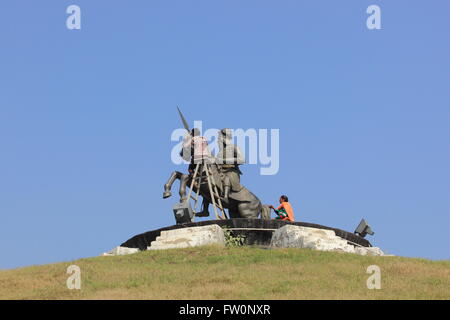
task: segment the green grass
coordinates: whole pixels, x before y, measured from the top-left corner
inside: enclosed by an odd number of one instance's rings
[[[421,259],[394,257],[365,257],[352,254],[324,252],[301,249],[277,249],[271,250],[247,247],[228,248],[212,247],[140,252],[132,255],[88,258],[70,262],[0,271],[0,299],[450,299],[450,261],[432,261]],[[66,270],[71,263],[81,267],[81,290],[69,290],[66,285],[67,277]],[[378,265],[381,269],[381,290],[367,290],[366,282],[369,275],[366,271],[369,265]]]

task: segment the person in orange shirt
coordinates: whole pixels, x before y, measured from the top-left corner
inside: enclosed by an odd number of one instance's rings
[[[288,201],[288,197],[286,195],[282,195],[279,200],[280,204],[280,205],[276,210],[271,204],[270,208],[274,210],[277,215],[278,216],[274,219],[277,219],[294,222],[295,218],[294,217],[294,213],[292,207]]]

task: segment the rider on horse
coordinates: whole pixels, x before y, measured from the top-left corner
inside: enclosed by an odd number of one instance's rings
[[[219,137],[218,141],[219,147],[219,151],[216,157],[216,163],[219,164],[223,175],[224,195],[224,201],[228,202],[229,196],[237,193],[242,190],[243,187],[240,183],[240,176],[242,173],[238,166],[245,163],[245,159],[240,149],[236,145],[232,144],[232,129],[222,129],[219,133]]]

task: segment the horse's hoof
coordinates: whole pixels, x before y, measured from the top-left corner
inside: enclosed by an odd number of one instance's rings
[[[204,211],[195,213],[195,216],[198,217],[207,217],[209,216],[209,212],[202,212]]]
[[[167,191],[163,193],[163,199],[165,199],[171,196],[172,195],[170,191]]]

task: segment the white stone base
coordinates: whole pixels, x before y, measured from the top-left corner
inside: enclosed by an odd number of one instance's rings
[[[103,253],[102,256],[109,256],[124,255],[131,254],[139,252],[139,249],[135,248],[131,248],[118,246],[119,247],[117,247],[106,253]]]
[[[214,244],[216,245],[225,246],[225,236],[222,228],[217,225],[210,225],[206,226],[183,228],[172,230],[162,231],[159,237],[156,238],[147,249],[150,250],[166,249],[194,247]]]
[[[355,253],[362,255],[373,256],[388,256],[382,252],[384,251],[377,247],[355,247]],[[392,256],[394,255],[389,255]]]
[[[277,229],[273,234],[270,246],[288,248],[305,248],[323,251],[334,251],[352,253],[363,255],[380,256],[384,255],[380,249],[375,247],[360,247],[351,245],[344,239],[337,236],[333,230],[328,230],[290,225],[286,225],[281,228]]]

